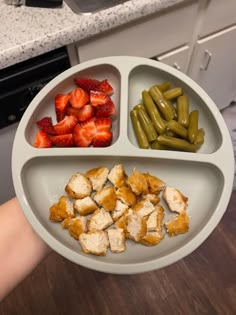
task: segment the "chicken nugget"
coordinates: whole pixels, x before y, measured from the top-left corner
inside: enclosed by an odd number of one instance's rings
[[[87,227],[88,225],[88,230],[92,231],[93,230],[102,230],[113,224],[113,221],[111,216],[109,212],[102,208],[97,210],[92,214],[92,215],[88,221]]]
[[[166,225],[165,226],[169,235],[170,236],[174,236],[185,233],[189,231],[189,218],[188,214],[184,211],[183,211],[168,222],[164,224]]]
[[[49,211],[50,211],[49,218],[51,221],[60,222],[67,218],[72,218],[75,216],[72,202],[70,200],[67,196],[61,196],[58,202],[53,204],[50,208]]]
[[[91,195],[92,189],[92,185],[89,179],[84,175],[80,173],[75,173],[70,179],[68,183],[65,188],[65,190],[68,194],[70,196],[73,198],[77,198],[78,199],[86,197]]]
[[[142,200],[138,202],[132,207],[132,209],[133,211],[140,216],[145,217],[143,216],[147,216],[155,210],[155,206],[148,200]]]
[[[87,219],[84,217],[78,217],[80,216],[70,219],[65,219],[62,223],[63,228],[67,228],[68,229],[71,236],[77,240],[79,239],[80,234],[81,234],[87,231],[87,223],[86,225]]]
[[[126,178],[127,176],[125,172],[124,168],[122,164],[116,164],[111,170],[108,175],[108,178],[112,184],[116,187],[121,187],[125,185]]]
[[[88,231],[90,232],[80,234],[79,239],[82,250],[84,253],[88,254],[90,253],[99,256],[105,256],[109,245],[109,242],[107,232],[100,230],[96,230],[98,231]]]
[[[152,175],[148,173],[144,173],[143,175],[144,175],[147,181],[148,185],[149,192],[152,194],[158,194],[166,187],[166,183],[164,182],[160,179],[155,176]]]
[[[125,251],[126,248],[125,243],[125,233],[123,229],[122,229],[110,228],[112,229],[108,229],[107,234],[108,232],[108,237],[111,251],[115,253],[119,253]]]
[[[128,206],[119,200],[118,201],[117,199],[116,204],[114,211],[111,213],[113,221],[115,222],[116,221],[125,213],[128,208]]]
[[[131,206],[135,204],[137,199],[135,194],[133,192],[130,187],[126,186],[119,187],[116,191],[117,198],[121,200],[124,203],[129,206]]]
[[[93,213],[96,209],[97,211],[98,207],[96,203],[94,201],[90,196],[80,199],[78,199],[74,201],[74,207],[77,212],[81,215],[84,216]]]
[[[138,196],[142,194],[146,194],[149,192],[148,188],[148,184],[146,178],[143,173],[142,173],[137,170],[133,170],[132,174],[127,178],[126,182],[134,193]]]
[[[138,242],[145,236],[147,229],[146,225],[147,219],[147,217],[142,217],[135,213],[129,213],[127,216],[127,222],[126,233],[126,237],[135,241]]]
[[[93,198],[99,206],[103,207],[105,210],[110,211],[114,210],[116,205],[117,198],[115,188],[112,186],[107,186],[105,187],[104,187],[95,193]]]
[[[97,191],[101,189],[105,184],[107,180],[109,171],[110,170],[106,167],[102,166],[100,167],[99,167],[91,169],[85,173],[85,175],[90,181],[92,185],[93,190]]]
[[[169,208],[172,211],[180,213],[183,211],[186,211],[188,203],[188,198],[181,193],[178,189],[172,187],[168,187],[168,186],[164,189],[163,196],[163,197]]]

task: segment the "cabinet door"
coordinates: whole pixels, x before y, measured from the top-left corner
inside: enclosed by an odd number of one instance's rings
[[[185,73],[186,73],[188,64],[189,50],[190,50],[188,46],[184,46],[184,47],[174,50],[166,54],[156,57],[157,60],[164,63],[169,65]]]
[[[229,105],[236,95],[236,44],[235,46],[236,38],[236,25],[218,33],[198,41],[195,48],[188,73],[190,77],[203,87],[216,104],[219,109],[221,109]]]

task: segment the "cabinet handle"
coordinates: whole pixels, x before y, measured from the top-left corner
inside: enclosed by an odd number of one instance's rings
[[[205,55],[205,65],[201,65],[200,68],[202,71],[206,71],[208,69],[212,56],[212,54],[206,49],[204,53]]]

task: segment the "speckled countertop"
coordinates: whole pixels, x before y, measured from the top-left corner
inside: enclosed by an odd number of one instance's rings
[[[5,4],[4,0],[0,0],[0,69],[4,68],[30,58],[62,46],[85,39],[102,32],[127,23],[178,4],[189,0],[132,0],[120,5],[89,15],[80,15],[76,14],[64,3],[62,8],[53,9],[35,8],[23,6],[17,7]]]

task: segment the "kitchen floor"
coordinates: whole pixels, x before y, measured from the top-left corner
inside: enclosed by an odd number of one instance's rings
[[[143,274],[127,276],[111,275],[93,271],[76,265],[68,261],[54,252],[0,304],[0,315],[6,315],[20,314],[25,315],[58,315],[62,314],[117,315],[145,315],[154,314],[161,315],[172,314],[181,315],[185,314],[230,315],[236,314],[236,249],[235,245],[236,217],[236,192],[234,190],[227,210],[221,222],[208,239],[192,254],[169,267],[159,270]]]

